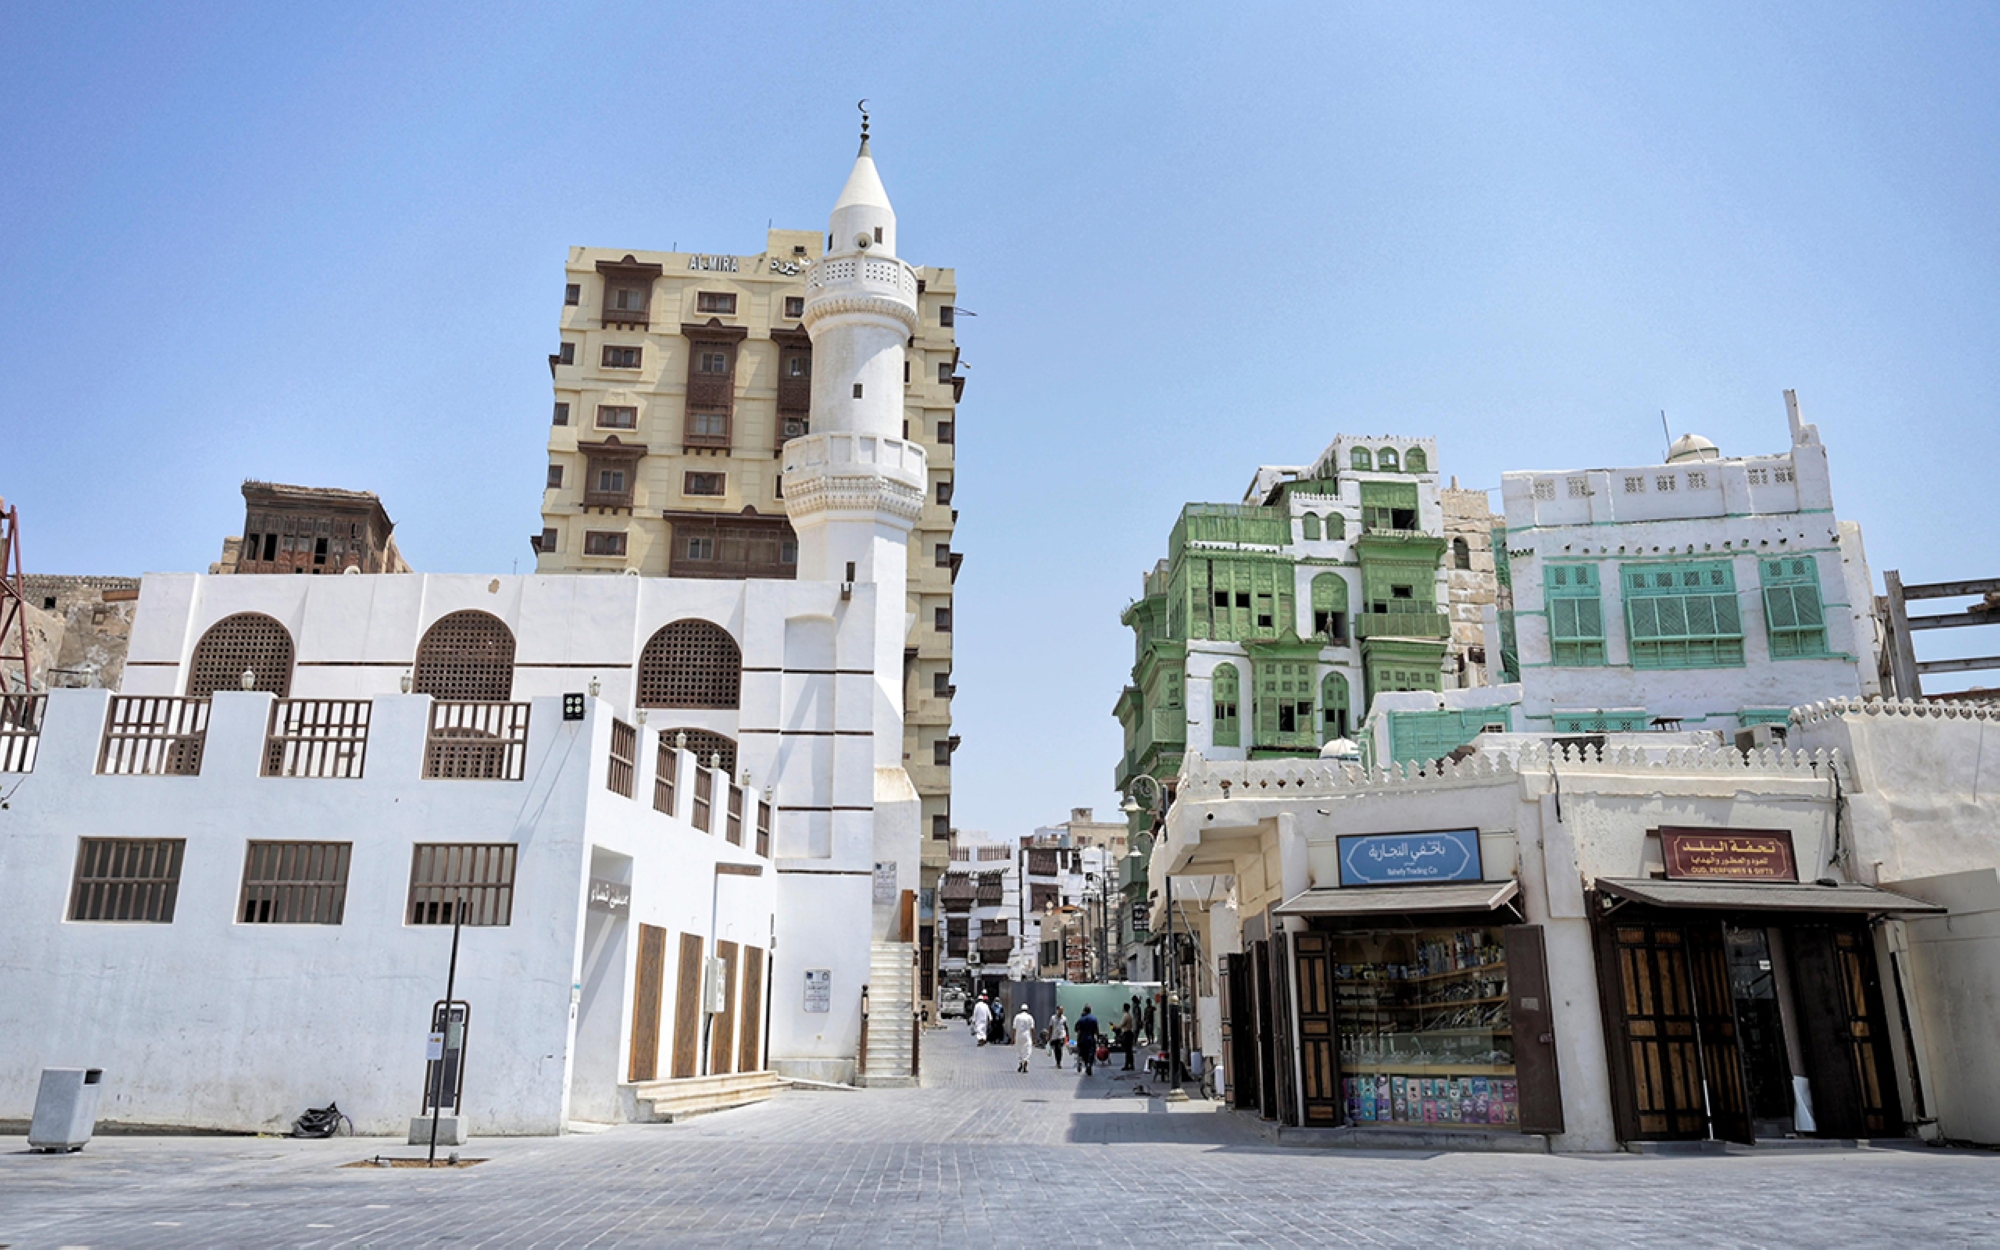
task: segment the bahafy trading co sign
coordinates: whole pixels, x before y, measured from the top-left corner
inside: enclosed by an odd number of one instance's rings
[[[1337,838],[1340,887],[1378,885],[1421,884],[1481,880],[1483,875],[1478,829],[1461,829],[1407,833],[1342,835]]]

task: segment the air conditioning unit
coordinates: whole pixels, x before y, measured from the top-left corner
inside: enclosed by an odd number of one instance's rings
[[[1788,734],[1788,724],[1765,723],[1738,729],[1735,735],[1735,747],[1740,751],[1784,749]]]

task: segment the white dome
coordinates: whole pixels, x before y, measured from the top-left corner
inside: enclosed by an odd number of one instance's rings
[[[1670,448],[1667,463],[1672,464],[1687,461],[1703,461],[1720,459],[1720,453],[1715,443],[1701,435],[1689,433],[1674,441]]]
[[[1321,759],[1360,759],[1360,748],[1354,741],[1344,738],[1337,738],[1325,743],[1319,753]]]

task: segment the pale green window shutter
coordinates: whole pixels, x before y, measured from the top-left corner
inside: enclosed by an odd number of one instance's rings
[[[1828,655],[1824,612],[1819,590],[1817,561],[1810,557],[1787,557],[1759,561],[1766,615],[1767,633],[1772,658],[1814,658]]]
[[[1550,627],[1551,663],[1560,666],[1599,666],[1606,662],[1598,570],[1595,565],[1549,565],[1545,578],[1545,600]]]
[[[1239,693],[1240,688],[1238,671],[1234,665],[1224,664],[1217,667],[1212,676],[1214,705],[1213,712],[1213,741],[1217,746],[1240,746]]]

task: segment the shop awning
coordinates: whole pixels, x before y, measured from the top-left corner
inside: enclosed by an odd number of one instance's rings
[[[1275,914],[1295,916],[1412,913],[1440,911],[1490,911],[1513,899],[1518,892],[1518,881],[1511,880],[1367,888],[1311,888],[1273,908]]]
[[[1867,913],[1922,913],[1946,911],[1943,906],[1867,885],[1853,884],[1825,885],[1791,882],[1639,879],[1598,878],[1595,885],[1605,893],[1625,900],[1665,908]]]

